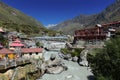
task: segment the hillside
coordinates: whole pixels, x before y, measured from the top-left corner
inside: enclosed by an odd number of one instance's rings
[[[28,24],[34,26],[38,26],[42,27],[42,24],[31,17],[26,15],[26,14],[23,13],[18,10],[11,7],[7,5],[2,2],[0,2],[0,22],[4,22],[15,23],[24,24]]]
[[[100,24],[110,22],[116,21],[120,20],[120,13],[119,15],[120,11],[120,0],[117,0],[117,1],[106,8],[105,10],[98,14],[90,15],[80,15],[74,18],[63,22],[51,28],[51,29],[61,31],[65,33],[66,34],[73,34],[75,30],[83,28],[88,27],[94,26],[96,24]]]
[[[55,32],[52,31],[47,29],[39,22],[33,18],[25,14],[18,10],[11,7],[7,5],[2,2],[0,2],[0,27],[6,28],[6,29],[10,31],[15,31],[13,30],[20,32],[30,35],[32,34],[36,34],[44,32],[52,33],[51,34]]]
[[[79,16],[78,16],[74,18],[63,22],[55,26],[50,28],[50,29],[55,30],[61,31],[66,34],[73,34],[75,30],[84,28],[86,25],[90,24],[90,22],[94,20],[96,17],[96,15],[81,15]]]

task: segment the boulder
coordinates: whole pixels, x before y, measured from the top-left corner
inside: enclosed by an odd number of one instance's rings
[[[50,59],[51,60],[55,60],[56,56],[55,54],[51,54]]]
[[[77,62],[78,61],[78,57],[76,56],[72,58],[72,61]]]
[[[72,60],[72,58],[71,54],[68,54],[64,56],[64,59],[68,60]]]
[[[80,65],[83,66],[88,66],[88,61],[83,61],[79,62]]]
[[[63,53],[59,52],[58,54],[60,58],[64,58],[65,56]]]
[[[52,60],[54,59],[50,60],[52,59],[45,61],[41,66],[41,70],[42,68],[43,72],[50,74],[56,74],[60,73],[65,70],[67,70],[67,68],[64,64],[61,59],[56,59]]]
[[[55,66],[57,67],[51,67],[46,69],[46,72],[50,74],[57,74],[62,72],[63,70],[64,72],[64,68],[60,66]]]
[[[7,76],[8,76],[9,79],[11,79],[14,72],[11,68],[9,71],[8,69],[8,71],[3,74]]]
[[[80,55],[80,59],[81,59],[79,62],[80,65],[84,66],[88,66],[87,56],[88,50],[86,49],[82,51]]]

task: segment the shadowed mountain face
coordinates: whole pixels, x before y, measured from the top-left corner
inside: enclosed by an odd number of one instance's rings
[[[61,31],[65,33],[66,34],[73,34],[75,30],[87,27],[91,27],[95,25],[96,24],[101,24],[111,22],[120,20],[120,13],[119,15],[120,11],[120,0],[116,0],[116,2],[107,7],[105,10],[98,14],[90,15],[80,15],[74,18],[63,22],[51,28],[51,29]]]

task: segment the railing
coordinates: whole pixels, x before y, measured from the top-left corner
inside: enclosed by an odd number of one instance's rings
[[[14,59],[2,59],[0,62],[0,70],[4,69],[8,69],[9,68],[14,67],[28,63],[30,63],[30,60],[25,58],[18,58]]]

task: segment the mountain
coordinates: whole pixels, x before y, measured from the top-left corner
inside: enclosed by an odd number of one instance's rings
[[[61,31],[66,34],[73,34],[75,30],[84,28],[86,25],[90,24],[90,22],[94,20],[95,17],[96,19],[96,15],[81,15],[79,16],[78,16],[74,18],[63,22],[55,26],[50,28],[51,29]]]
[[[82,28],[94,26],[96,24],[101,24],[111,22],[120,20],[120,13],[119,15],[120,11],[120,0],[116,0],[114,3],[109,6],[104,10],[100,13],[99,14],[89,15],[85,15],[83,14],[78,16],[74,18],[63,22],[51,28],[51,29],[61,31],[66,34],[74,34],[74,31],[78,29],[82,29]]]
[[[41,26],[42,28],[42,24],[31,17],[26,15],[26,14],[23,13],[18,10],[11,7],[7,5],[2,2],[0,2],[0,22],[4,22],[13,23],[24,24],[28,24],[34,26]]]
[[[7,29],[11,31],[16,31],[31,35],[32,34],[37,34],[43,32],[48,32],[51,30],[46,29],[42,24],[33,18],[25,14],[18,10],[11,7],[7,5],[2,2],[0,2],[0,27],[6,28]]]

